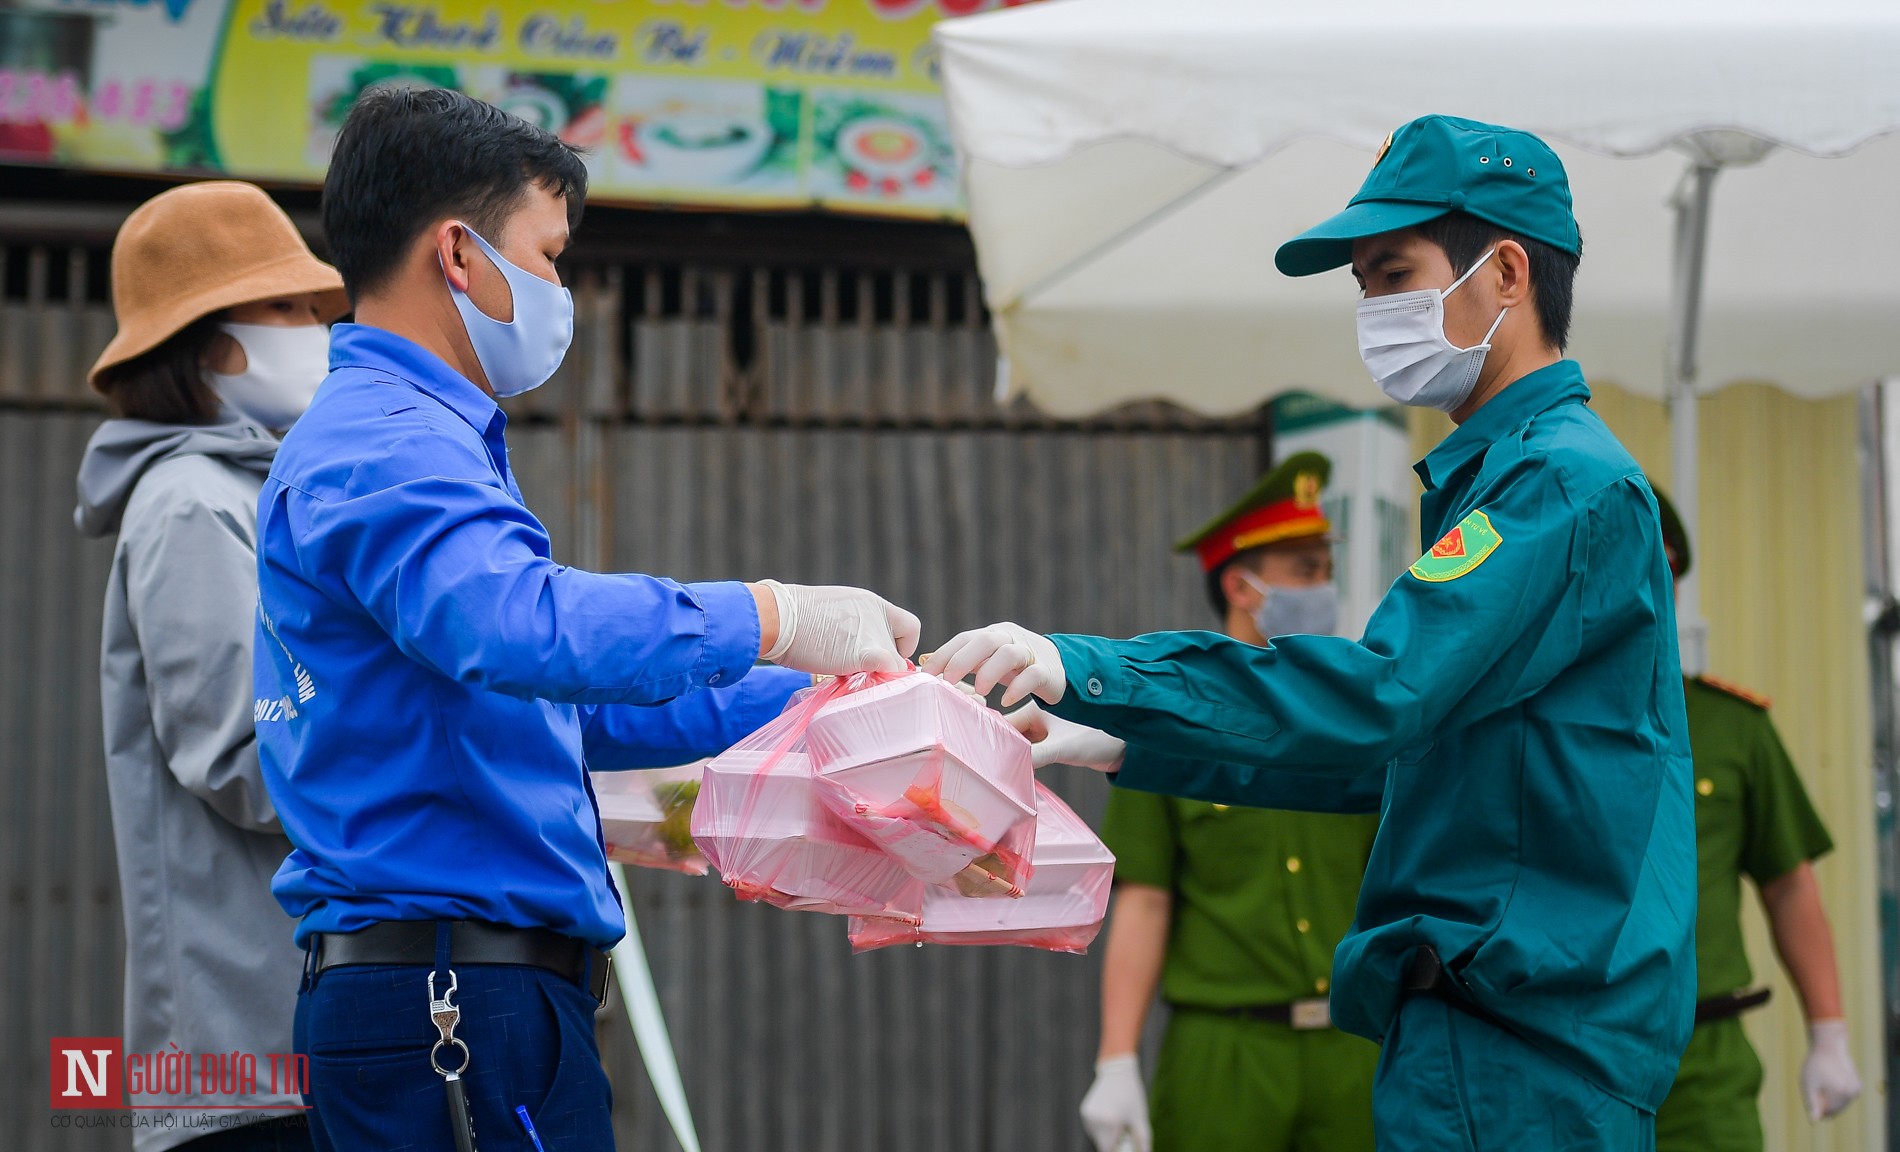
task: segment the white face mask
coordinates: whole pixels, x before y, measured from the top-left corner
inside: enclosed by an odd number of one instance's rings
[[[1444,328],[1444,300],[1496,253],[1494,247],[1445,290],[1426,289],[1361,300],[1357,307],[1357,328],[1361,357],[1383,392],[1397,403],[1453,412],[1467,400],[1479,376],[1491,339],[1509,309],[1502,310],[1481,342],[1469,348],[1459,348],[1448,341]]]
[[[1338,596],[1336,587],[1331,583],[1308,586],[1270,586],[1242,567],[1239,571],[1243,579],[1263,596],[1262,604],[1251,614],[1256,627],[1264,638],[1286,635],[1333,635],[1337,629]]]
[[[247,367],[235,375],[207,372],[214,389],[224,403],[246,419],[272,430],[287,429],[303,414],[328,372],[329,328],[321,324],[290,327],[223,322],[219,327],[242,347]]]
[[[463,223],[463,227],[502,274],[512,294],[513,320],[500,322],[484,314],[462,290],[448,284],[455,304],[461,315],[474,352],[495,397],[508,398],[532,390],[549,379],[562,362],[573,335],[574,317],[571,293],[561,285],[546,281],[504,259],[486,240]]]

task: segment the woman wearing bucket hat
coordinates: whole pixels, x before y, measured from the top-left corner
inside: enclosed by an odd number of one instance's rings
[[[114,413],[90,441],[78,477],[77,527],[87,536],[118,534],[105,602],[101,675],[107,766],[127,941],[124,1048],[127,1053],[183,1052],[195,1070],[203,1053],[254,1059],[258,1090],[231,1093],[195,1074],[181,1093],[127,1080],[128,1104],[174,1108],[181,1121],[139,1127],[134,1148],[308,1149],[297,1084],[285,1083],[270,1055],[292,1052],[292,986],[302,958],[291,942],[292,925],[270,894],[270,878],[291,849],[260,777],[255,746],[251,658],[256,595],[254,501],[278,446],[273,432],[295,421],[327,372],[328,325],[348,308],[339,275],[313,256],[288,218],[259,187],[237,182],[207,182],[167,190],[128,216],[112,248],[112,289],[118,332],[89,374]],[[215,1135],[181,1120],[208,1108],[224,1119]]]

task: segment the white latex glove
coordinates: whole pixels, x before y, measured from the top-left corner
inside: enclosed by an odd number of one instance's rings
[[[917,617],[869,591],[852,587],[786,585],[770,579],[760,582],[772,591],[780,618],[776,643],[762,658],[768,662],[812,674],[842,676],[864,671],[901,672],[917,646],[922,626]]]
[[[974,673],[977,692],[986,696],[997,684],[1008,688],[1001,702],[1007,707],[1033,693],[1051,705],[1061,700],[1068,680],[1058,651],[1049,639],[1015,624],[1006,622],[958,634],[925,660],[922,669],[955,683]]]
[[[1801,1076],[1802,1091],[1812,1120],[1818,1121],[1837,1115],[1862,1093],[1863,1085],[1849,1050],[1846,1022],[1840,1019],[1826,1019],[1810,1022],[1810,1051],[1803,1064]]]
[[[1013,712],[1005,714],[1005,719],[1032,742],[1032,761],[1037,770],[1052,764],[1066,764],[1107,772],[1119,771],[1126,749],[1125,742],[1102,731],[1046,713],[1032,700]]]
[[[1137,1152],[1151,1152],[1152,1140],[1145,1086],[1141,1077],[1137,1056],[1132,1053],[1100,1060],[1096,1066],[1096,1078],[1080,1104],[1079,1110],[1085,1131],[1098,1152],[1117,1152],[1125,1138]]]

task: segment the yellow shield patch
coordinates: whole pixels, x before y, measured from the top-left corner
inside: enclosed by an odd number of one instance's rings
[[[1445,582],[1457,579],[1476,569],[1503,543],[1502,538],[1483,511],[1473,511],[1436,542],[1429,551],[1410,567],[1409,572],[1418,579],[1429,582]]]

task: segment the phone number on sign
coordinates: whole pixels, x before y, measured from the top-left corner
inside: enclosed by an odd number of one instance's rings
[[[87,117],[170,131],[179,128],[188,117],[192,89],[182,82],[147,79],[128,82],[115,79],[103,82],[88,102],[74,73],[66,71],[56,75],[0,67],[0,123],[66,125],[80,122]]]

